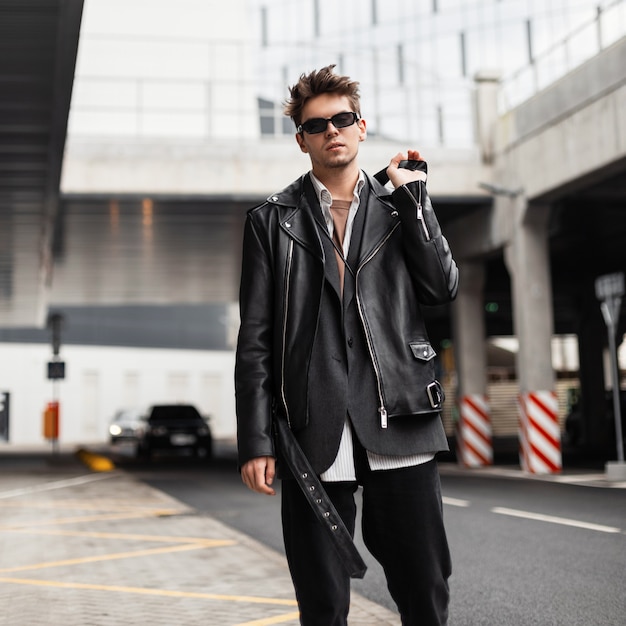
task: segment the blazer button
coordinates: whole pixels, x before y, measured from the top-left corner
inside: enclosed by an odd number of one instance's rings
[[[347,343],[350,348],[354,347],[353,346],[353,339],[354,338],[350,337],[347,339]]]

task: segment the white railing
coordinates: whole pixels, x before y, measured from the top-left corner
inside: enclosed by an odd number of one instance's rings
[[[69,137],[114,137],[138,139],[164,137],[195,140],[254,139],[291,135],[295,132],[292,122],[283,116],[281,101],[286,95],[286,86],[242,78],[220,79],[185,78],[181,79],[134,76],[123,77],[79,75],[76,79],[68,129]],[[472,105],[473,84],[437,86],[437,92],[430,95],[428,105],[421,105],[417,100],[425,98],[420,86],[406,86],[393,104],[379,105],[374,93],[364,93],[362,98],[371,139],[381,137],[398,140],[419,139],[421,143],[454,147],[467,147],[473,144]]]
[[[502,113],[517,106],[600,52],[626,35],[626,2],[622,0],[614,0],[603,7],[599,6],[595,17],[540,54],[528,65],[516,71],[502,80],[499,101],[500,112]]]
[[[282,116],[281,102],[287,94],[287,85],[281,74],[282,63],[299,53],[290,44],[259,48],[259,42],[236,40],[211,40],[175,37],[154,38],[107,35],[86,35],[82,42],[75,84],[68,130],[69,137],[101,137],[143,139],[166,138],[197,141],[268,139],[293,134],[293,124]],[[393,140],[447,148],[472,148],[476,142],[474,131],[474,84],[471,79],[452,76],[443,77],[406,62],[406,81],[400,84],[392,70],[395,66],[394,58],[387,48],[387,56],[371,47],[351,51],[344,56],[362,75],[362,100],[371,140],[381,137]],[[535,57],[534,62],[502,79],[499,97],[501,113],[516,106],[623,36],[626,31],[626,0],[607,1],[594,19]]]
[[[177,37],[160,39],[110,35],[87,35],[82,41],[72,100],[68,130],[70,138],[84,137],[149,139],[165,137],[203,141],[225,139],[255,139],[293,135],[293,124],[283,116],[281,103],[287,95],[287,85],[271,55],[285,57],[290,51],[280,46],[271,49],[269,58],[255,48],[255,43],[238,41],[193,40]],[[389,67],[391,63],[370,51],[354,53],[363,63],[363,106],[371,138],[383,137],[402,141],[419,140],[420,144],[466,147],[474,145],[472,100],[473,86],[470,80],[442,82],[437,76],[427,76],[413,68],[420,78],[398,86],[381,68]]]

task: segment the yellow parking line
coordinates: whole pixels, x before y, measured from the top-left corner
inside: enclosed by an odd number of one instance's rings
[[[131,540],[172,543],[178,544],[184,543],[207,544],[210,548],[214,545],[216,541],[226,541],[199,537],[165,536],[122,533],[101,532],[93,531],[76,531],[48,529],[15,528],[10,531],[22,534],[82,537]],[[233,540],[227,540],[233,543],[237,542]]]
[[[164,509],[162,505],[157,505],[155,502],[142,504],[138,502],[128,503],[124,503],[117,501],[100,501],[96,503],[77,500],[60,500],[52,502],[39,502],[7,501],[2,503],[2,509],[12,508],[15,509],[40,509],[53,510],[57,509],[66,510],[98,511],[119,512],[139,511],[152,512],[159,515],[166,514],[170,515],[184,513],[190,509],[184,508],[168,508]]]
[[[129,552],[78,558],[59,561],[36,564],[0,569],[0,573],[37,570],[56,567],[122,559],[141,557],[174,552],[178,552],[202,549],[209,547],[228,546],[237,543],[229,540],[215,540],[210,543],[194,543]]]
[[[272,625],[284,623],[292,621],[299,620],[300,615],[299,611],[286,614],[258,620],[250,621],[243,623],[238,624],[234,626],[272,626]]]
[[[43,526],[68,524],[99,521],[137,519],[162,516],[162,511],[157,512],[153,511],[151,512],[142,511],[133,513],[130,512],[93,515],[74,516],[65,518],[52,518],[26,522],[20,522],[19,525],[7,526],[0,526],[0,530],[15,530],[23,528],[33,528]]]
[[[290,599],[231,595],[171,590],[118,586],[113,586],[97,584],[68,582],[51,581],[32,579],[23,579],[7,577],[1,577],[0,582],[26,585],[73,589],[93,590],[157,596],[202,599],[283,606],[297,606],[297,601]]]

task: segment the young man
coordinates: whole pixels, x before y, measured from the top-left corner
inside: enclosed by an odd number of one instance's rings
[[[366,123],[360,114],[358,83],[334,73],[332,65],[303,76],[291,89],[285,110],[297,127],[296,142],[311,161],[312,170],[248,213],[245,230],[240,298],[241,320],[235,376],[237,405],[239,461],[244,484],[262,494],[273,495],[277,459],[287,455],[273,439],[273,420],[286,422],[351,535],[354,531],[356,509],[353,495],[359,484],[363,489],[363,536],[368,549],[383,566],[391,595],[397,604],[405,626],[446,624],[450,560],[443,521],[436,452],[448,449],[440,418],[442,394],[434,372],[434,351],[429,342],[420,306],[447,303],[457,294],[458,271],[426,193],[424,172],[400,167],[401,160],[421,161],[418,150],[393,156],[385,173],[396,190],[392,192],[358,168],[358,144],[366,138]],[[284,544],[304,626],[339,626],[347,624],[350,595],[350,577],[328,531],[313,513],[314,505],[280,461]]]

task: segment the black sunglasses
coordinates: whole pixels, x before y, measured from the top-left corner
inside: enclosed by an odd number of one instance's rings
[[[317,134],[326,131],[329,122],[331,122],[336,129],[344,128],[352,125],[360,119],[358,114],[350,111],[338,113],[329,118],[312,118],[299,125],[297,128],[298,133],[305,131],[309,134]]]

